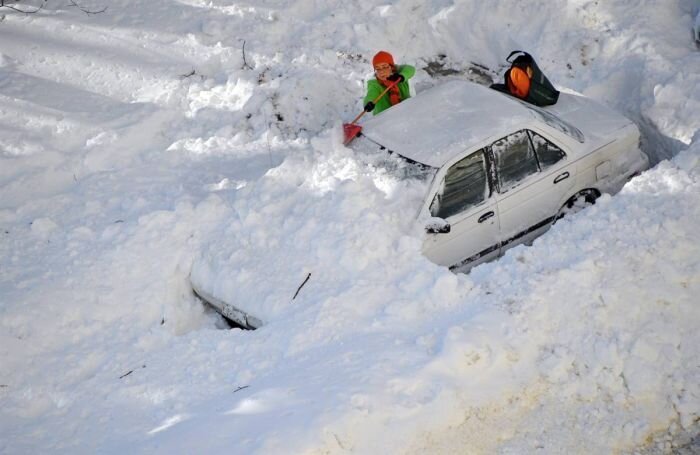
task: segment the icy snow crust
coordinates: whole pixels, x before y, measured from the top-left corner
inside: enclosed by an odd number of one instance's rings
[[[525,13],[517,0],[483,2],[401,1],[395,3],[287,0],[253,2],[112,0],[106,13],[89,16],[54,2],[36,16],[0,10],[0,211],[0,453],[11,453],[596,453],[627,452],[645,447],[665,452],[697,431],[700,414],[700,245],[697,232],[700,217],[700,55],[689,33],[698,7],[689,1],[537,1]],[[426,183],[379,166],[383,158],[343,148],[340,124],[358,114],[371,55],[382,47],[420,70],[411,82],[418,93],[452,78],[470,77],[470,61],[497,71],[510,49],[531,50],[550,79],[618,110],[641,125],[645,149],[656,165],[613,197],[603,196],[596,206],[560,223],[529,247],[520,247],[464,276],[436,267],[419,254],[421,237],[412,220]],[[192,265],[206,257],[202,276],[245,301],[261,301],[274,317],[258,331],[220,330],[222,320],[193,297],[187,281]],[[430,59],[462,73],[433,79],[423,69]],[[84,0],[83,5],[98,8],[104,3]],[[291,300],[308,273],[310,281]]]

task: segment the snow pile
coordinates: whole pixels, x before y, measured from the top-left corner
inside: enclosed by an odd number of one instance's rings
[[[694,429],[700,414],[698,371],[687,366],[700,363],[696,326],[700,313],[695,296],[700,286],[700,247],[694,241],[694,224],[700,217],[697,196],[700,185],[700,146],[695,146],[637,179],[615,197],[604,196],[594,208],[560,223],[531,247],[518,247],[499,261],[479,267],[468,276],[456,276],[416,260],[416,239],[397,237],[408,228],[409,216],[393,229],[391,223],[405,208],[393,214],[395,191],[386,195],[388,202],[370,196],[381,192],[341,152],[326,153],[302,180],[295,157],[276,170],[260,193],[274,195],[259,218],[254,218],[260,210],[235,204],[241,222],[228,223],[204,256],[204,264],[214,264],[212,282],[230,276],[231,288],[222,292],[265,312],[271,323],[258,331],[285,340],[284,369],[293,368],[301,355],[304,364],[322,362],[330,350],[351,359],[362,356],[362,373],[354,361],[312,367],[312,371],[327,369],[349,384],[365,384],[365,389],[342,400],[313,384],[315,398],[335,410],[311,426],[325,429],[320,443],[328,450],[424,452],[435,445],[447,454],[468,446],[480,451],[511,450],[516,453],[542,449],[597,452],[643,445],[651,434]],[[350,203],[356,194],[386,217],[367,220],[339,203]],[[356,223],[342,228],[351,247],[339,249],[334,212],[348,210]],[[317,188],[326,197],[303,203],[311,195],[286,195],[288,178],[300,188]],[[275,236],[260,234],[264,219],[286,219]],[[289,297],[308,271],[313,277],[293,303]],[[289,197],[297,199],[298,216],[289,217]],[[275,440],[263,446],[266,451],[285,451]],[[406,434],[436,433],[407,442]],[[367,350],[367,343],[382,347],[380,354]],[[301,271],[289,280],[279,271]],[[293,390],[309,388],[306,377]],[[276,284],[273,290],[264,286],[267,278]],[[281,431],[286,445],[294,437]],[[313,402],[299,401],[299,407],[314,406]],[[259,400],[260,393],[243,400]],[[317,263],[333,264],[319,270]],[[318,171],[335,167],[328,175]]]
[[[106,13],[91,16],[53,4],[37,15],[6,14],[0,25],[0,365],[0,452],[324,453],[329,452],[604,452],[633,450],[649,444],[666,451],[683,435],[697,433],[700,410],[698,340],[700,269],[696,229],[700,219],[699,54],[687,32],[694,22],[689,1],[533,2],[530,15],[516,0],[485,2],[400,1],[395,3],[287,0],[249,4],[224,0],[152,1],[112,0]],[[622,193],[560,223],[531,247],[520,247],[466,275],[453,275],[420,257],[421,231],[412,221],[425,183],[400,178],[378,165],[377,159],[340,146],[340,123],[359,113],[369,58],[381,47],[419,68],[412,84],[418,93],[449,78],[491,79],[510,49],[531,50],[550,79],[620,110],[643,127],[645,149],[659,165],[627,185]],[[230,277],[227,289],[268,309],[271,322],[258,331],[221,330],[222,320],[195,300],[187,283],[191,265],[201,260],[209,279]],[[307,275],[310,281],[292,298]]]
[[[211,237],[212,241],[193,264],[192,279],[207,291],[242,308],[250,308],[251,314],[267,322],[284,321],[309,307],[310,314],[334,297],[338,289],[351,290],[369,278],[378,289],[361,292],[374,296],[361,304],[353,298],[332,304],[352,326],[364,324],[358,319],[363,313],[374,315],[378,304],[395,298],[395,284],[383,282],[389,269],[406,276],[417,270],[428,261],[420,255],[421,244],[416,233],[415,216],[430,181],[402,180],[367,162],[362,162],[352,151],[341,146],[336,134],[324,136],[312,141],[312,150],[294,155],[259,181],[237,192],[231,203],[232,214]],[[309,273],[311,277],[296,301],[291,300]]]

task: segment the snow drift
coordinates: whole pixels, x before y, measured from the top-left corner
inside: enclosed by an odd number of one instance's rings
[[[106,13],[90,16],[51,2],[40,14],[26,15],[0,10],[0,214],[0,449],[4,453],[51,452],[271,453],[378,452],[625,452],[646,446],[668,451],[698,430],[700,407],[698,340],[700,269],[697,236],[700,162],[699,107],[700,54],[689,35],[695,11],[691,1],[530,2],[528,11],[517,1],[459,2],[401,0],[395,3],[286,0],[271,2],[112,0]],[[622,192],[559,224],[530,247],[520,247],[466,275],[454,275],[419,256],[420,235],[409,226],[409,202],[419,191],[341,146],[340,124],[358,114],[370,57],[380,46],[419,68],[413,84],[416,92],[451,78],[495,78],[510,49],[530,50],[551,80],[612,106],[637,122],[644,131],[644,147],[658,166],[631,182]],[[231,273],[231,282],[249,284],[249,298],[285,301],[275,322],[256,331],[220,330],[221,320],[193,297],[187,277],[198,254],[233,250],[216,273]],[[273,284],[245,270],[274,270],[282,260],[297,273]],[[312,277],[292,303],[291,296],[309,272]]]

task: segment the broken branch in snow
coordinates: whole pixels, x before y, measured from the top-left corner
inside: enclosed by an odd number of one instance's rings
[[[129,370],[128,372],[119,377],[119,379],[123,379],[124,377],[128,376],[134,372],[134,370]],[[146,368],[146,365],[142,365],[141,369],[142,368]]]
[[[14,11],[26,14],[32,14],[36,13],[42,9],[46,4],[47,0],[42,0],[41,5],[32,10],[27,10],[11,5],[16,4],[22,0],[0,0],[0,8],[7,8]],[[3,18],[4,20],[4,15]]]
[[[297,296],[302,288],[308,281],[310,279],[311,273],[308,273],[307,277],[299,287],[294,295],[292,300],[294,300]]]
[[[128,372],[123,375],[118,378],[121,379],[131,374],[135,370],[129,370]]]
[[[242,50],[243,64],[243,68],[246,68],[252,70],[253,68],[249,65],[248,64],[246,60],[245,49],[246,40],[242,40]]]
[[[342,450],[346,450],[341,441],[336,433],[333,433],[334,436],[336,441]]]
[[[180,75],[180,78],[185,79],[190,77],[196,74],[196,70],[194,69],[192,69],[190,73]]]
[[[107,10],[106,6],[100,10],[89,10],[76,2],[75,0],[69,0],[70,4],[67,6],[71,7],[75,7],[77,8],[88,15],[93,15],[103,13]]]
[[[23,0],[0,0],[0,8],[7,8],[14,11],[26,14],[34,14],[41,10],[47,4],[48,0],[41,0],[39,7],[31,7],[35,9],[25,9],[15,6]],[[102,13],[106,11],[108,7],[105,7],[99,10],[91,10],[79,4],[76,0],[69,0],[68,7],[73,7],[77,8],[88,15],[93,15]],[[0,20],[4,19],[4,15]]]

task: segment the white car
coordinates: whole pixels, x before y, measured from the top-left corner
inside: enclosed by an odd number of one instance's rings
[[[585,97],[562,93],[556,106],[537,108],[497,91],[469,82],[455,80],[430,89],[366,121],[361,136],[354,139],[352,147],[359,153],[392,153],[413,164],[399,169],[428,180],[424,185],[428,189],[417,219],[426,229],[423,252],[433,262],[461,271],[498,256],[509,247],[534,239],[568,211],[593,202],[600,194],[618,192],[627,180],[650,166],[647,157],[639,149],[639,130],[630,120]],[[224,284],[207,280],[216,264],[205,261],[192,270],[190,280],[195,293],[229,319],[246,328],[257,328],[264,324],[269,314],[258,302],[226,302],[221,293]]]
[[[508,248],[535,239],[567,212],[592,203],[602,193],[615,193],[633,176],[648,168],[648,158],[639,148],[639,130],[633,122],[592,100],[582,96],[562,92],[556,105],[540,108],[488,88],[466,81],[452,81],[427,91],[378,115],[365,123],[361,137],[357,138],[358,147],[378,147],[435,170],[434,178],[421,209],[420,220],[427,220],[423,252],[433,262],[461,272],[498,256]]]

